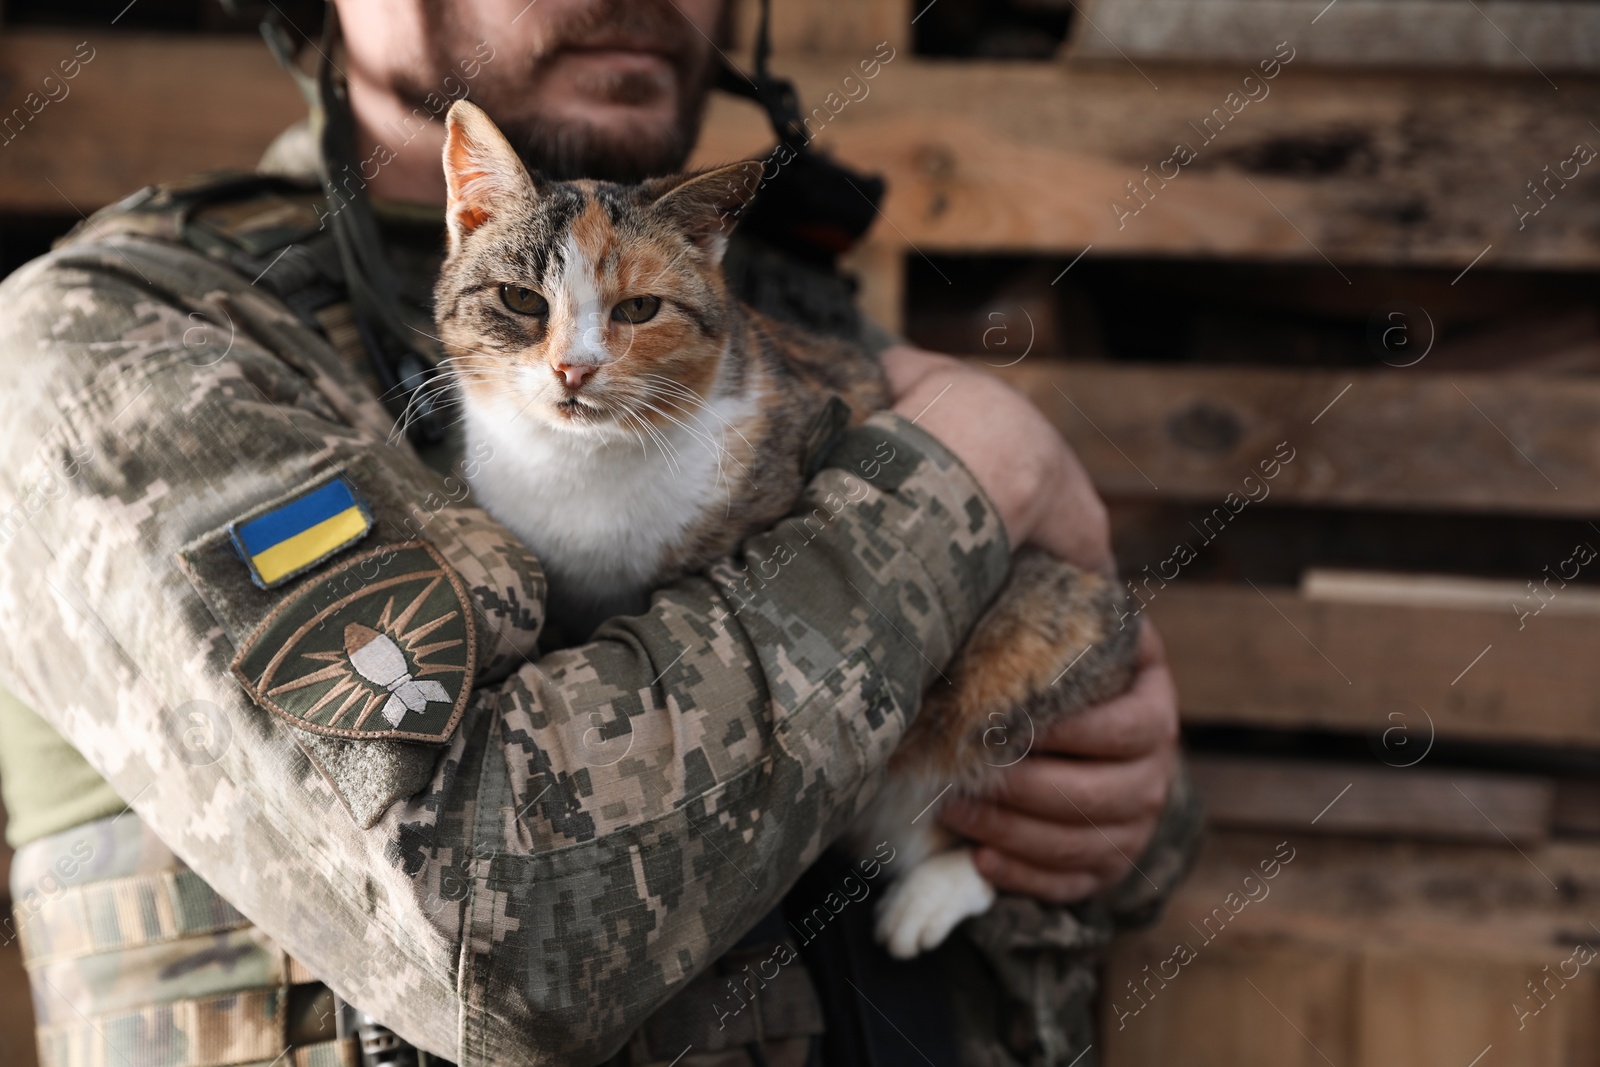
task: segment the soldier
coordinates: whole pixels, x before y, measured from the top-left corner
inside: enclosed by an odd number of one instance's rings
[[[882,351],[896,406],[827,443],[803,508],[855,477],[869,493],[768,584],[751,582],[766,534],[740,558],[662,590],[645,616],[610,621],[585,646],[539,655],[544,586],[536,559],[466,498],[464,476],[493,455],[461,455],[428,410],[408,443],[379,394],[411,395],[426,375],[427,296],[440,245],[439,114],[468,91],[545,173],[626,179],[681,166],[713,74],[721,2],[338,0],[348,43],[325,38],[318,78],[301,75],[314,115],[272,147],[260,176],[215,177],[137,193],[4,282],[0,372],[13,405],[0,439],[9,509],[0,518],[0,677],[21,699],[1,702],[0,756],[19,849],[12,882],[47,1066],[210,1067],[249,1063],[352,1064],[359,1049],[327,987],[422,1050],[464,1064],[1089,1063],[1095,953],[1118,927],[1150,916],[1183,871],[1196,834],[1196,807],[1176,767],[1175,700],[1153,631],[1133,691],[1036,741],[993,802],[952,807],[947,821],[980,843],[981,868],[1008,895],[930,958],[891,965],[864,934],[872,884],[892,855],[845,866],[823,851],[872,793],[923,692],[999,585],[1011,546],[1029,541],[1085,566],[1111,566],[1105,516],[1080,467],[1034,409],[988,376],[890,341],[858,318],[841,279],[791,247],[737,230],[730,276],[763,311],[858,336]],[[365,1027],[362,1054],[381,1062],[406,1052],[383,1028]],[[894,454],[886,477],[861,461]]]

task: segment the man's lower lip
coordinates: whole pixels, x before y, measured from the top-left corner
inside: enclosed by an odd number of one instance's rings
[[[605,61],[638,62],[651,61],[662,64],[670,64],[668,57],[658,52],[620,48],[573,48],[563,50],[561,54],[570,57]]]

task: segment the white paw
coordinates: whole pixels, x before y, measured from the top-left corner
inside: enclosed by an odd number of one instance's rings
[[[938,946],[962,919],[984,913],[993,903],[996,891],[976,869],[970,848],[959,848],[933,855],[895,882],[877,909],[876,936],[894,958],[907,959]]]

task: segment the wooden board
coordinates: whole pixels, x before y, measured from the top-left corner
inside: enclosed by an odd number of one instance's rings
[[[1600,745],[1600,617],[1547,613],[1527,619],[1523,630],[1509,606],[1500,612],[1310,601],[1288,588],[1180,581],[1156,591],[1146,610],[1167,641],[1185,722],[1295,729],[1320,728],[1363,733],[1389,742],[1374,754],[1395,767],[1421,757],[1431,737],[1468,741],[1516,740],[1536,743]]]
[[[1588,517],[1600,511],[1600,380],[1506,375],[1439,375],[1331,370],[1078,364],[1031,358],[999,372],[1051,417],[1086,464],[1102,493],[1119,497],[1193,500],[1221,505],[1227,493],[1245,494],[1244,480],[1285,441],[1295,456],[1267,486],[1267,502],[1405,509],[1500,511]]]
[[[859,51],[869,56],[876,44],[885,40],[898,48],[908,47],[914,13],[911,0],[778,0],[771,4],[771,41],[774,51],[780,54],[801,53],[848,54]],[[733,40],[738,51],[753,50],[760,9],[759,0],[735,0],[732,13]],[[929,0],[921,0],[915,6],[920,12]]]
[[[1181,884],[1157,926],[1119,939],[1110,952],[1102,1001],[1103,1063],[1108,1067],[1141,1067],[1151,1064],[1245,1067],[1332,1063],[1339,1067],[1468,1067],[1491,1043],[1495,1049],[1482,1063],[1593,1067],[1598,965],[1592,962],[1521,1027],[1513,1003],[1528,1005],[1526,982],[1556,971],[1580,943],[1600,943],[1589,921],[1600,876],[1600,847],[1549,844],[1524,848],[1339,840],[1286,831],[1269,835],[1216,829],[1207,839],[1192,876]],[[1149,976],[1175,973],[1169,961],[1178,945],[1189,945],[1195,956],[1163,986]],[[1260,878],[1262,861],[1295,850],[1271,881]],[[1128,982],[1155,993],[1135,1015],[1124,1015],[1140,1003]],[[1231,917],[1198,927],[1219,908]]]
[[[1587,117],[1600,111],[1600,81],[1564,77],[1559,93],[1537,75],[1388,74],[1323,70],[1296,63],[1282,70],[1260,103],[1245,105],[1207,145],[1194,128],[1240,86],[1245,69],[1166,66],[1141,74],[1127,65],[917,60],[902,52],[870,85],[868,96],[838,108],[816,140],[852,164],[884,172],[892,187],[878,236],[919,254],[965,250],[1077,252],[1092,244],[1092,255],[1174,254],[1397,265],[1593,267],[1600,262],[1600,183],[1582,176],[1552,192],[1549,205],[1520,224],[1511,204],[1531,195],[1526,184],[1572,156],[1576,141],[1600,142]],[[770,143],[762,118],[751,107],[716,101],[696,158],[706,161],[750,155]],[[796,78],[808,106],[819,107],[853,67],[845,56],[783,56],[777,67]],[[1163,187],[1153,181],[1148,205],[1130,219],[1119,214],[1139,206],[1126,185],[1160,170],[1179,142],[1190,143],[1197,156]],[[1329,266],[1329,285],[1345,281]]]
[[[1124,998],[1102,1017],[1103,1065],[1110,1067],[1180,1064],[1198,1067],[1466,1067],[1487,1050],[1504,1055],[1495,1062],[1543,1067],[1592,1067],[1595,1008],[1600,982],[1591,971],[1583,971],[1522,1027],[1512,1006],[1527,982],[1544,979],[1543,964],[1474,958],[1451,952],[1395,953],[1374,945],[1358,949],[1317,946],[1240,935],[1237,941],[1206,951],[1133,1016],[1127,982],[1144,980],[1167,959],[1172,946],[1143,940],[1114,949],[1107,971],[1107,993],[1120,989]],[[1551,964],[1565,959],[1567,951],[1545,950]]]
[[[1128,984],[1143,981],[1171,955],[1172,944],[1142,938],[1115,951],[1105,971],[1105,1009],[1100,1020],[1104,1067],[1141,1067],[1171,1064],[1187,1067],[1327,1067],[1353,1067],[1356,1009],[1352,962],[1346,954],[1319,948],[1247,941],[1210,950],[1179,972],[1179,978],[1162,988],[1152,981],[1153,995],[1141,1003]]]
[[[1600,983],[1591,964],[1569,982],[1554,978],[1544,994],[1551,999],[1543,1007],[1527,993],[1527,983],[1541,983],[1570,955],[1573,945],[1549,946],[1545,960],[1511,965],[1490,959],[1463,959],[1458,954],[1395,952],[1373,947],[1361,953],[1357,980],[1360,1027],[1354,1063],[1364,1067],[1461,1067],[1482,1056],[1481,1063],[1526,1064],[1553,1067],[1591,1067],[1596,1061],[1594,1045],[1596,1008],[1600,1001]],[[1530,1013],[1519,1017],[1517,1006]]]
[[[1586,938],[1600,947],[1600,935],[1588,925],[1600,895],[1600,844],[1553,841],[1521,847],[1327,837],[1312,834],[1285,828],[1268,833],[1222,828],[1209,830],[1193,873],[1179,886],[1156,930],[1169,953],[1175,935],[1187,938],[1197,949],[1208,934],[1214,939],[1205,949],[1224,947],[1241,935],[1334,947],[1384,948],[1399,952],[1455,953],[1516,963],[1555,963]],[[1233,893],[1261,897],[1227,922],[1198,926]],[[1294,855],[1262,895],[1260,865],[1277,854]]]
[[[825,109],[816,142],[855,165],[887,174],[892,189],[876,239],[917,252],[1003,250],[1102,255],[1178,254],[1465,267],[1483,253],[1480,266],[1600,267],[1600,182],[1570,182],[1521,232],[1511,205],[1545,166],[1571,157],[1574,141],[1594,136],[1586,117],[1600,112],[1600,82],[1568,79],[1557,94],[1538,76],[1355,74],[1290,65],[1273,81],[1271,95],[1242,111],[1132,218],[1120,218],[1111,204],[1170,155],[1176,142],[1200,140],[1191,127],[1236,89],[1240,71],[1166,66],[1154,84],[1127,66],[917,60],[902,46],[852,103],[838,104],[873,41],[830,54],[788,53],[774,61],[780,72],[794,76],[809,107]],[[92,210],[145,183],[225,165],[249,166],[273,135],[302,113],[295,91],[259,43],[244,38],[118,36],[104,39],[63,100],[47,105],[0,153],[0,211]],[[15,30],[0,40],[0,69],[14,106],[77,46],[72,35]],[[725,160],[762,152],[772,141],[763,116],[746,101],[714,97],[696,159]]]
[[[1551,781],[1528,776],[1428,770],[1425,766],[1403,769],[1375,765],[1207,755],[1194,755],[1188,762],[1211,824],[1246,828],[1292,828],[1298,832],[1474,841],[1496,845],[1540,841],[1550,836],[1555,787]]]
[[[33,1028],[32,1002],[19,944],[15,939],[8,942],[0,936],[0,1067],[35,1067],[37,1062]]]
[[[1336,6],[1325,0],[1096,0],[1085,5],[1090,21],[1078,20],[1067,53],[1076,58],[1253,62],[1272,53],[1279,41],[1291,41],[1307,62],[1346,66],[1451,66],[1552,74],[1600,68],[1600,5],[1556,0],[1486,0],[1471,4],[1458,0],[1338,0]]]
[[[273,136],[305,113],[299,94],[259,40],[247,37],[182,37],[99,34],[92,43],[93,57],[66,86],[67,96],[47,104],[0,147],[0,212],[88,213],[151,182],[175,179],[218,167],[252,168]],[[59,79],[58,63],[73,56],[81,35],[8,29],[0,39],[0,83],[10,87],[0,104],[7,116],[53,72]]]
[[[1426,575],[1324,568],[1309,568],[1302,576],[1300,591],[1308,600],[1503,611],[1509,603],[1523,603],[1530,594],[1525,582],[1440,575]],[[1564,589],[1543,604],[1540,613],[1600,616],[1600,588],[1574,586]]]

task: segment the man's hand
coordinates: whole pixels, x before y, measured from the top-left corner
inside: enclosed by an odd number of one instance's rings
[[[1160,638],[1147,622],[1141,632],[1137,672],[1131,690],[1110,702],[1063,721],[1036,739],[1029,756],[1004,772],[999,789],[983,801],[955,801],[946,805],[940,816],[945,826],[980,845],[975,855],[978,868],[998,889],[1029,895],[1050,903],[1070,903],[1110,889],[1128,874],[1151,839],[1176,774],[1178,760],[1176,695]]]
[[[1000,789],[987,800],[951,802],[940,815],[946,826],[981,845],[975,854],[980,871],[999,888],[1056,903],[1072,902],[1107,890],[1126,876],[1149,842],[1168,797],[1178,764],[1176,696],[1159,636],[1146,624],[1141,634],[1138,670],[1132,687],[1124,696],[1068,719],[1035,739],[1030,755],[1005,772]],[[1079,567],[1109,572],[1112,567],[1108,517],[1081,464],[1038,410],[995,377],[954,359],[899,345],[881,355],[896,409],[942,441],[972,472],[1000,512],[1013,547],[1030,542]]]

